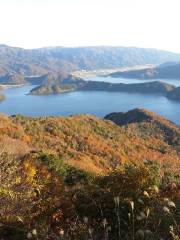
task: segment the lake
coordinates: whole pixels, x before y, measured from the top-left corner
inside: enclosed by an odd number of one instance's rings
[[[88,114],[93,114],[99,117],[103,117],[107,114],[111,112],[123,111],[127,111],[134,108],[146,108],[162,115],[175,123],[180,124],[180,102],[172,101],[162,96],[152,95],[137,94],[110,92],[100,92],[96,91],[90,92],[85,92],[81,91],[61,94],[57,95],[43,96],[35,96],[25,95],[35,86],[22,86],[24,87],[10,88],[5,90],[6,100],[0,103],[0,112],[2,112],[11,115],[16,114],[20,114],[30,116],[61,115],[65,116],[67,115],[87,113]],[[139,81],[143,82],[140,80],[121,79],[113,78],[114,79],[107,78],[97,77],[90,80],[107,81],[123,82],[130,83]],[[178,85],[178,79],[176,82],[176,87]],[[171,80],[174,85],[175,83]],[[180,86],[180,80],[179,83]]]

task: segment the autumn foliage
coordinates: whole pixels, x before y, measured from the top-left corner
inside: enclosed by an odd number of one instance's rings
[[[5,116],[0,116],[0,235],[5,239],[66,239],[70,240],[99,239],[107,240],[126,239],[130,240],[141,239],[178,239],[180,227],[180,185],[179,166],[180,156],[179,145],[180,131],[178,127],[163,120],[134,122],[119,126],[108,120],[102,120],[92,116],[84,115],[83,116],[61,117],[51,117],[33,118],[18,116],[9,117]]]

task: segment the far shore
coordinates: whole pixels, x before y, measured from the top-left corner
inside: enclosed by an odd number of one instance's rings
[[[110,74],[118,71],[122,72],[132,70],[138,70],[150,68],[155,66],[151,64],[147,64],[145,65],[139,65],[131,67],[122,67],[110,69],[100,69],[89,71],[91,70],[87,71],[89,70],[84,70],[72,72],[72,76],[73,75],[76,77],[91,77],[104,76],[104,77]]]
[[[19,84],[15,85],[11,84],[11,85],[0,84],[0,89],[5,90],[3,89],[14,88],[19,87],[28,86],[28,84]]]

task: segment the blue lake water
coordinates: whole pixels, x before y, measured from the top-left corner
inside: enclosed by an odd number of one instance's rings
[[[162,115],[175,123],[180,124],[180,102],[172,101],[162,96],[152,95],[137,94],[116,92],[100,92],[96,91],[90,92],[80,92],[82,91],[61,94],[57,95],[43,96],[35,96],[25,95],[35,86],[23,86],[25,87],[10,88],[5,90],[6,100],[0,103],[0,112],[2,112],[10,115],[15,114],[19,114],[31,116],[59,115],[67,115],[87,113],[88,114],[93,114],[97,116],[102,117],[111,112],[123,111],[127,111],[134,108],[146,108]],[[117,82],[124,81],[128,82],[127,79],[112,79]],[[100,82],[108,79],[106,78],[98,78]],[[128,81],[135,82],[138,80],[129,80]],[[96,78],[90,80],[97,80],[97,76]],[[180,86],[180,80],[179,83]]]

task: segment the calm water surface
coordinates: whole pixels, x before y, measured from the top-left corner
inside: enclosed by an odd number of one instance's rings
[[[31,116],[59,115],[64,115],[79,114],[84,113],[93,114],[102,117],[111,112],[118,111],[126,111],[135,108],[146,108],[162,115],[180,125],[180,102],[171,101],[162,96],[151,95],[137,94],[122,93],[104,92],[92,91],[94,92],[74,92],[61,94],[57,95],[43,96],[35,96],[25,95],[35,86],[23,86],[25,87],[20,87],[8,89],[5,90],[6,100],[0,103],[0,112],[2,112],[10,115],[15,114],[21,114]]]

